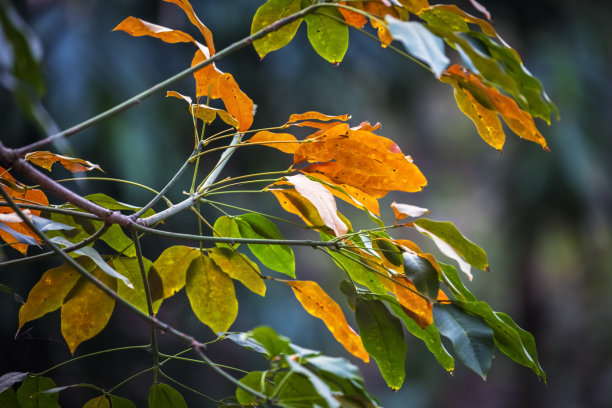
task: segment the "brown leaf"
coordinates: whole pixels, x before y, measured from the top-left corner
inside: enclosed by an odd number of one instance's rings
[[[397,221],[409,217],[419,217],[427,213],[430,213],[428,209],[406,204],[398,203],[394,201],[391,205],[391,207],[393,210]]]
[[[58,162],[68,170],[72,172],[87,171],[96,169],[102,171],[99,165],[90,162],[82,159],[69,157],[60,155],[47,151],[39,151],[26,154],[24,159],[49,171],[51,171],[52,165],[57,162]]]
[[[211,55],[215,54],[215,49],[213,41],[212,33],[200,20],[195,13],[189,1],[185,0],[163,0],[165,1],[176,4],[185,12],[191,23],[199,29],[202,34],[204,38],[209,51]]]
[[[294,154],[299,147],[299,143],[293,135],[286,133],[275,133],[268,131],[261,131],[257,133],[246,142],[250,143],[259,144],[266,146],[275,148],[285,153]]]
[[[322,320],[330,331],[336,340],[342,344],[348,352],[361,359],[365,362],[369,362],[369,356],[364,347],[359,336],[349,325],[339,305],[325,293],[317,283],[312,281],[288,281],[282,280],[291,287],[297,299],[308,313]]]

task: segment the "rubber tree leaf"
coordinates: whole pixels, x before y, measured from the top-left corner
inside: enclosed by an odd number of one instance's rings
[[[112,314],[115,304],[115,300],[103,292],[92,283],[82,277],[68,296],[61,308],[61,332],[72,354],[78,345],[84,341],[89,339],[101,332],[108,322]],[[97,268],[91,273],[97,278],[110,288],[116,290],[117,281],[99,268]]]
[[[202,255],[195,258],[191,263],[187,271],[186,288],[187,295],[192,309],[200,321],[208,326],[216,333],[227,331],[236,318],[238,311],[238,304],[235,293],[234,286],[230,277],[226,274],[209,258]]]
[[[24,159],[51,172],[52,165],[55,163],[60,163],[65,168],[71,172],[76,173],[74,172],[88,171],[96,169],[102,171],[99,165],[90,162],[82,159],[69,157],[57,154],[47,151],[37,151],[26,154]]]
[[[471,281],[472,278],[470,266],[483,270],[488,270],[488,262],[486,252],[481,248],[463,236],[455,226],[449,222],[440,222],[422,218],[415,221],[414,224],[418,231],[432,239],[440,251],[447,256],[457,261],[461,269],[468,277]]]
[[[395,390],[399,389],[403,383],[405,376],[405,362],[407,350],[401,323],[398,318],[391,314],[383,302],[379,300],[357,297],[355,315],[364,346],[367,351],[376,361],[383,377],[389,387]]]
[[[196,248],[178,245],[167,248],[158,258],[153,264],[153,268],[160,279],[162,284],[161,296],[162,300],[171,297],[185,286],[187,271],[193,260],[197,258],[200,254],[200,250]]]
[[[470,313],[466,313],[463,309],[453,304],[447,304],[435,303],[433,310],[434,321],[440,333],[450,340],[457,355],[462,362],[469,368],[485,380],[492,361],[494,344],[493,332],[481,317]]]
[[[227,216],[221,216],[215,221],[213,233],[217,237],[240,238],[242,237],[238,226],[238,222],[236,218]],[[237,248],[240,244],[216,243],[216,246],[221,247],[233,248]]]
[[[252,22],[251,29],[251,35],[277,21],[301,10],[301,0],[269,0],[258,8]],[[271,32],[264,37],[253,42],[254,48],[262,60],[268,53],[284,47],[293,39],[303,19],[301,18],[284,26],[275,31]]]
[[[4,408],[21,408],[14,389],[9,387],[9,388],[5,390],[0,392],[0,406]]]
[[[245,142],[263,145],[277,149],[285,153],[292,154],[296,151],[299,145],[295,136],[288,133],[276,133],[264,130],[256,133],[249,139]]]
[[[261,276],[258,266],[244,255],[230,249],[217,247],[209,250],[209,255],[220,269],[234,279],[238,280],[250,290],[264,297],[266,292],[266,288],[264,280]]]
[[[435,35],[422,24],[415,21],[402,21],[387,14],[386,19],[390,32],[394,39],[400,41],[411,55],[427,64],[431,69],[436,77],[440,77],[450,62],[445,53],[443,39]]]
[[[182,395],[168,384],[158,383],[152,386],[149,391],[148,400],[149,408],[187,408],[187,405]]]
[[[536,346],[533,335],[519,327],[507,314],[493,311],[487,303],[483,302],[471,302],[455,301],[453,303],[462,309],[470,313],[480,316],[493,331],[495,343],[497,348],[517,363],[529,368],[546,382],[546,375],[539,363]]]
[[[436,300],[439,292],[439,285],[438,274],[436,270],[429,260],[414,253],[403,252],[404,272],[407,278],[411,280],[414,285],[419,292],[427,297],[432,302]]]
[[[51,378],[36,376],[28,376],[17,390],[16,394],[21,408],[61,408],[58,402],[59,397],[59,393],[43,393],[43,391],[55,388],[56,384]]]
[[[269,358],[273,358],[282,354],[291,354],[295,352],[291,347],[290,340],[289,338],[282,336],[275,332],[272,328],[264,326],[260,326],[248,332],[248,336],[263,346]]]
[[[324,8],[319,8],[313,13],[306,15],[305,19],[307,26],[307,36],[314,50],[323,58],[333,64],[339,64],[348,50],[349,34],[347,25],[343,23],[343,17],[336,7],[326,7]]]
[[[295,277],[295,257],[293,251],[289,246],[281,244],[248,244],[249,249],[259,260],[264,265],[273,270]],[[282,240],[284,239],[276,225],[262,215],[253,213],[249,213],[237,217],[238,225],[241,236],[245,238]]]
[[[91,399],[84,404],[82,408],[111,408],[111,404],[107,397],[105,396],[100,396]]]
[[[131,401],[125,398],[118,397],[111,394],[110,398],[111,404],[111,408],[136,408],[136,405]]]
[[[298,300],[307,312],[323,321],[336,340],[343,345],[348,352],[361,359],[365,362],[369,362],[369,357],[359,336],[349,325],[339,305],[330,297],[326,294],[316,282],[310,281],[282,281],[292,288],[295,295]]]
[[[61,307],[66,297],[80,278],[80,274],[68,264],[63,264],[60,266],[46,271],[30,291],[25,304],[22,305],[19,311],[19,330],[28,322],[41,317]]]
[[[28,376],[29,372],[9,372],[0,376],[0,393],[1,393],[10,388],[15,384],[24,380]]]
[[[133,284],[134,288],[129,288],[121,281],[117,281],[117,294],[127,301],[135,306],[143,312],[148,314],[148,309],[145,290],[139,263],[137,258],[120,257],[113,260],[112,265],[117,271],[127,277]],[[143,258],[146,276],[149,281],[151,280],[150,271],[152,264],[150,260]],[[157,313],[161,304],[161,298],[153,301],[153,312]],[[153,284],[149,284],[150,290],[153,288]]]
[[[358,208],[364,209],[368,212],[368,216],[381,226],[385,225],[379,220],[380,213],[378,200],[370,195],[355,187],[345,184],[336,184],[328,177],[322,174],[316,176],[308,175],[308,178],[324,185],[333,195]]]
[[[291,358],[285,356],[284,360],[288,365],[290,370],[306,377],[313,386],[318,394],[323,398],[329,408],[339,408],[340,404],[334,397],[330,386],[326,383],[314,373],[302,365],[296,362]]]
[[[318,230],[329,231],[328,227],[324,223],[316,208],[313,204],[294,189],[285,189],[269,188],[283,183],[276,183],[270,186],[266,187],[267,191],[271,192],[277,199],[284,210],[288,212],[299,216],[303,220],[305,224]]]
[[[245,385],[256,391],[268,396],[272,396],[273,388],[267,378],[268,372],[254,371],[249,373],[240,379],[240,383]],[[257,400],[255,396],[241,388],[237,386],[235,394],[238,403],[242,405],[257,405]]]

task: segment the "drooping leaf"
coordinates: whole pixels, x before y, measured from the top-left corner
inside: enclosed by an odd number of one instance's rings
[[[112,30],[115,31],[123,31],[132,36],[150,36],[161,40],[167,43],[173,43],[196,42],[191,35],[188,34],[179,30],[175,30],[155,24],[130,16],[123,21]]]
[[[12,387],[13,385],[22,381],[28,376],[29,372],[10,372],[0,376],[0,393],[2,393],[6,390]]]
[[[453,304],[449,304],[435,303],[433,310],[434,321],[441,335],[445,336],[450,340],[457,355],[462,362],[469,368],[485,380],[492,361],[494,344],[493,336],[493,332],[481,317],[467,313],[457,306]]]
[[[466,288],[461,279],[458,272],[452,265],[445,264],[439,262],[438,264],[441,269],[441,273],[444,279],[445,284],[449,287],[454,297],[458,300],[467,301],[469,302],[477,300],[475,296]]]
[[[313,227],[319,230],[329,231],[320,216],[315,206],[310,201],[305,198],[294,189],[283,189],[267,188],[267,191],[273,193],[285,211],[297,215],[303,220],[305,224]]]
[[[488,270],[488,265],[487,256],[484,250],[463,236],[451,222],[440,222],[422,218],[415,221],[414,224],[418,231],[431,238],[442,253],[458,262],[462,271],[471,279],[470,265],[482,270]]]
[[[333,7],[318,8],[315,13],[306,14],[305,19],[307,26],[307,36],[314,50],[322,57],[333,64],[339,64],[342,60],[348,48],[349,37],[348,26],[342,22],[343,18],[337,8]]]
[[[262,264],[273,270],[295,277],[295,257],[293,251],[289,246],[280,244],[248,244],[249,248]],[[263,216],[255,213],[247,213],[236,218],[241,236],[245,238],[282,240],[284,239],[276,225]]]
[[[47,151],[37,151],[26,154],[24,158],[26,160],[49,171],[54,163],[58,162],[68,170],[72,172],[88,171],[96,169],[102,171],[99,165],[90,162],[82,159],[69,157],[57,154]]]
[[[138,258],[134,257],[130,258],[126,257],[121,257],[113,260],[112,265],[117,271],[128,278],[133,284],[134,288],[129,288],[121,281],[117,281],[117,294],[124,299],[135,306],[143,312],[148,314],[148,309],[144,285],[140,268]],[[151,281],[150,270],[153,264],[150,260],[143,258],[143,262],[146,274]],[[161,298],[153,300],[153,312],[157,313],[161,304]]]
[[[350,120],[351,116],[347,114],[341,115],[328,115],[315,111],[309,111],[304,113],[298,114],[291,114],[289,119],[285,125],[294,125],[300,122],[307,121],[317,120],[318,121],[345,121]]]
[[[197,258],[200,254],[199,249],[185,246],[173,246],[166,249],[153,264],[153,267],[160,278],[162,283],[162,300],[171,297],[185,286],[187,271],[193,260]]]
[[[415,21],[402,21],[391,16],[387,16],[386,19],[390,32],[394,39],[402,42],[409,54],[422,61],[429,66],[436,77],[440,77],[450,62],[449,58],[446,56],[444,48],[444,41],[439,37],[433,34],[424,26],[420,23]]]
[[[193,8],[188,0],[163,0],[175,4],[178,6],[184,11],[191,23],[199,29],[202,34],[204,38],[210,54],[211,55],[215,54],[215,47],[213,41],[212,33],[201,21],[197,16]]]
[[[400,389],[405,377],[405,361],[407,350],[401,322],[389,312],[382,301],[357,297],[355,315],[364,346],[368,353],[375,359],[388,386],[395,390]]]
[[[59,393],[46,393],[42,392],[56,387],[55,383],[51,378],[39,376],[28,376],[17,390],[16,395],[21,408],[61,408],[58,402],[59,397]]]
[[[269,0],[259,7],[254,16],[251,27],[251,35],[279,20],[297,12],[301,9],[301,0]],[[302,21],[302,17],[276,30],[271,32],[264,37],[253,42],[254,48],[262,60],[268,53],[284,47],[293,39]]]
[[[436,300],[439,290],[439,282],[437,270],[434,267],[429,261],[429,260],[414,253],[404,252],[403,254],[404,266],[404,272],[407,278],[411,280],[418,291],[425,296],[432,302]]]
[[[422,328],[426,328],[433,323],[432,304],[431,302],[415,293],[417,290],[413,283],[406,278],[396,277],[393,282],[393,292],[406,313]]]
[[[227,248],[216,247],[209,250],[209,256],[221,270],[227,274],[233,279],[238,280],[253,292],[258,294],[263,297],[266,292],[266,288],[264,280],[261,276],[257,264],[251,261],[247,256]]]
[[[111,408],[110,402],[106,396],[100,396],[91,399],[84,404],[82,408]]]
[[[224,273],[210,258],[200,255],[193,260],[187,271],[186,288],[187,295],[192,309],[200,321],[208,326],[216,333],[227,331],[236,318],[238,311],[238,304],[235,293],[234,286],[230,277]]]
[[[335,398],[329,385],[324,382],[324,381],[311,371],[302,365],[296,362],[291,358],[285,356],[284,361],[289,365],[290,370],[307,378],[314,388],[319,396],[323,398],[329,408],[340,408],[340,403]]]
[[[427,213],[430,213],[428,209],[407,204],[400,203],[394,202],[390,205],[393,210],[396,218],[396,222],[408,217],[419,217]]]
[[[79,344],[97,335],[106,325],[109,320],[114,308],[115,300],[103,292],[92,283],[82,278],[77,283],[63,304],[61,310],[61,332],[69,347],[72,354]],[[98,267],[91,273],[98,279],[111,289],[116,290],[117,281],[104,272]]]
[[[259,144],[266,146],[275,148],[285,153],[294,154],[299,146],[299,143],[293,135],[286,133],[276,133],[264,130],[257,133],[247,141],[248,143]]]
[[[165,97],[170,97],[170,96],[182,99],[189,104],[189,110],[192,115],[200,119],[207,124],[212,123],[218,115],[223,122],[237,129],[239,126],[239,121],[226,111],[224,110],[211,107],[205,104],[193,104],[191,98],[174,91],[168,91]]]
[[[322,174],[317,174],[317,176],[309,175],[307,177],[324,185],[333,195],[358,208],[365,208],[369,213],[370,218],[380,216],[378,200],[370,195],[355,187],[345,184],[338,184],[332,182],[330,178]]]
[[[292,288],[296,297],[308,313],[322,320],[330,331],[336,340],[342,344],[350,353],[366,362],[370,360],[365,348],[364,347],[358,334],[349,326],[343,313],[339,305],[324,292],[316,282],[310,281],[282,281]]]
[[[76,284],[80,277],[79,273],[66,263],[62,265],[49,270],[44,273],[41,278],[30,291],[26,303],[22,305],[19,311],[19,330],[26,323],[41,317],[61,307],[65,299],[68,294]]]
[[[149,408],[187,408],[187,405],[182,395],[171,386],[163,383],[156,383],[150,388],[148,398],[148,404]]]
[[[0,391],[0,406],[4,408],[21,408],[14,389],[9,387],[9,388],[3,391]]]

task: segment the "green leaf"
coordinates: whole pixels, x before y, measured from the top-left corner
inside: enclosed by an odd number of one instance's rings
[[[358,297],[356,301],[356,308],[355,315],[363,345],[369,354],[374,357],[388,386],[395,390],[400,389],[405,377],[405,362],[407,347],[404,338],[402,326],[398,318],[392,315],[381,300]]]
[[[449,222],[442,222],[421,218],[414,222],[415,226],[419,232],[431,238],[442,253],[458,262],[462,271],[471,279],[470,265],[481,270],[488,270],[488,262],[486,252],[481,248],[463,236],[453,224]]]
[[[291,372],[278,373],[274,378],[275,389],[274,391],[277,395],[278,405],[282,407],[294,408],[319,407],[326,407],[325,400],[321,397],[308,378],[303,375]]]
[[[323,398],[329,408],[339,408],[340,406],[339,402],[334,397],[330,386],[310,370],[293,360],[292,358],[285,356],[284,360],[289,366],[290,370],[306,377],[313,386],[319,396]]]
[[[295,259],[293,251],[289,246],[280,244],[247,244],[252,253],[260,260],[262,264],[273,270],[283,273],[295,278]],[[238,225],[241,236],[245,238],[285,240],[274,223],[261,215],[253,213],[249,213],[237,217]]]
[[[145,313],[148,313],[148,309],[145,290],[139,263],[137,258],[120,257],[113,260],[112,265],[117,271],[128,278],[134,285],[133,289],[129,288],[122,282],[118,280],[117,294],[124,299]],[[149,276],[150,269],[153,263],[150,260],[143,258],[146,275]],[[153,304],[153,310],[156,314],[161,304],[161,299],[157,299]]]
[[[268,358],[272,358],[284,354],[291,354],[295,351],[291,347],[290,340],[288,337],[281,336],[271,328],[266,326],[260,326],[249,332],[248,335],[259,344],[265,348]]]
[[[451,62],[445,54],[444,45],[444,41],[439,37],[435,35],[419,22],[413,21],[404,21],[397,19],[390,15],[386,15],[386,19],[390,33],[394,39],[402,42],[409,54],[426,63],[432,70],[436,77],[439,77],[449,64]]]
[[[17,399],[16,392],[10,387],[5,390],[0,392],[0,407],[7,408],[20,408],[19,402]]]
[[[98,396],[100,397],[93,398],[86,402],[83,406],[83,408],[110,408],[111,406],[109,401],[106,396]]]
[[[396,245],[389,241],[390,237],[386,233],[378,232],[371,232],[372,239],[372,243],[387,260],[392,264],[396,266],[400,266],[404,263],[401,250]]]
[[[148,402],[149,408],[187,408],[187,404],[181,394],[169,385],[161,383],[156,383],[149,389]]]
[[[219,267],[233,279],[236,279],[253,292],[265,298],[266,288],[265,283],[259,272],[258,266],[245,255],[239,253],[232,249],[219,247],[209,250],[209,255]]]
[[[242,236],[239,229],[237,220],[235,217],[223,216],[218,218],[215,222],[214,227],[214,236],[222,237],[241,238]],[[219,247],[236,248],[241,244],[234,244],[232,245],[224,243],[215,243]]]
[[[279,20],[297,12],[301,9],[301,0],[269,0],[258,8],[252,22],[251,29],[251,35]],[[284,47],[293,39],[303,19],[301,18],[293,22],[286,25],[275,31],[271,32],[261,39],[254,41],[253,46],[262,60],[268,53]]]
[[[445,336],[450,340],[457,355],[464,364],[473,371],[485,379],[492,362],[494,341],[493,340],[493,332],[481,317],[471,314],[466,313],[464,310],[453,304],[445,304],[435,303],[433,309],[434,321],[441,335]]]
[[[244,384],[254,390],[266,395],[272,395],[272,385],[267,381],[266,377],[268,373],[260,371],[254,371],[249,373],[240,379],[240,383]],[[235,394],[237,401],[242,405],[257,405],[255,396],[241,388],[237,386]]]
[[[200,321],[207,325],[216,333],[227,331],[236,318],[238,311],[238,305],[232,281],[210,258],[201,255],[193,260],[187,272],[186,285],[186,290],[192,309]]]
[[[125,398],[123,398],[111,395],[110,398],[111,404],[111,408],[136,408],[136,405],[131,401]]]
[[[23,381],[27,377],[29,373],[27,372],[10,372],[5,374],[0,377],[0,393],[1,393],[8,389],[12,387],[13,384]]]
[[[535,341],[532,335],[518,326],[507,314],[493,311],[487,303],[483,302],[467,302],[455,301],[454,304],[470,313],[480,316],[493,331],[495,343],[497,348],[517,363],[529,368],[546,382],[546,375],[539,363],[538,358]]]
[[[167,248],[158,258],[153,264],[154,271],[159,277],[162,284],[161,292],[162,300],[171,297],[185,286],[186,276],[187,271],[193,260],[197,258],[200,254],[200,250],[196,248],[178,245]]]
[[[305,20],[307,24],[307,36],[314,50],[322,57],[333,64],[339,64],[342,60],[348,49],[349,36],[348,27],[345,23],[341,13],[334,7],[327,7],[323,8],[319,8],[314,12],[305,16]]]
[[[438,274],[436,270],[428,260],[413,253],[403,252],[404,270],[405,274],[413,283],[418,291],[427,297],[431,302],[435,302],[437,298],[439,290],[439,285]]]
[[[440,262],[437,262],[441,269],[444,281],[449,288],[456,299],[466,301],[477,301],[476,297],[466,288],[457,271],[452,265],[445,264]]]
[[[36,376],[28,376],[17,390],[16,395],[21,407],[22,408],[61,408],[58,402],[59,394],[57,393],[48,394],[42,392],[56,387],[55,383],[51,378]]]

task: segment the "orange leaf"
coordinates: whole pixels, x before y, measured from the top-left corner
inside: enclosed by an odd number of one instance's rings
[[[191,35],[188,34],[179,30],[175,30],[162,26],[147,22],[138,18],[130,16],[128,17],[113,29],[113,31],[123,31],[132,36],[151,36],[162,40],[167,43],[171,43],[196,42]]]
[[[32,203],[46,206],[50,203],[42,190],[23,188],[19,189],[20,184],[6,171],[0,166],[0,188],[2,188],[18,203]],[[5,223],[13,230],[36,239],[39,243],[41,242],[37,235],[22,222],[16,223]],[[25,255],[27,252],[28,245],[23,243],[15,243],[10,246]],[[15,238],[10,234],[4,230],[0,230],[0,238],[6,242],[14,242]],[[9,207],[5,206],[0,206],[0,214],[14,214],[13,210]],[[36,216],[40,215],[40,210],[31,210],[31,214]]]
[[[163,0],[175,4],[178,6],[185,12],[191,23],[199,29],[203,36],[211,56],[215,53],[215,49],[213,41],[212,33],[200,20],[195,13],[191,5],[188,0]]]
[[[350,129],[354,130],[358,130],[369,131],[371,132],[379,129],[381,126],[380,122],[377,122],[375,125],[371,125],[368,121],[364,121],[359,125]]]
[[[346,184],[337,184],[332,182],[330,178],[323,174],[317,174],[317,177],[310,176],[324,182],[323,185],[335,196],[358,208],[364,207],[373,214],[380,216],[378,200],[357,188]],[[326,183],[344,190],[344,193],[336,189],[324,184]]]
[[[58,162],[71,172],[87,171],[96,169],[103,171],[98,165],[82,159],[69,157],[60,155],[46,151],[30,152],[25,156],[25,160],[44,168],[49,171],[54,163]]]
[[[432,305],[428,300],[414,292],[418,292],[415,286],[410,280],[403,276],[398,276],[394,278],[393,285],[393,291],[398,300],[406,313],[423,329],[427,327],[433,322]],[[410,289],[406,288],[407,285]]]
[[[321,228],[324,224],[317,210],[312,203],[301,195],[294,189],[267,189],[272,193],[273,193],[283,208],[288,212],[299,216],[307,225]]]
[[[367,18],[363,15],[354,11],[342,8],[338,9],[343,16],[346,22],[350,25],[357,28],[362,28],[367,22]],[[363,8],[362,2],[350,2],[350,6],[357,8]],[[340,2],[339,4],[346,5],[346,2]]]
[[[440,275],[442,273],[440,267],[437,262],[436,258],[431,254],[427,253],[423,253],[421,249],[417,245],[411,241],[407,240],[392,240],[395,244],[399,246],[405,251],[411,251],[415,253],[420,257],[427,259]]]
[[[330,331],[336,340],[342,344],[348,352],[361,359],[365,362],[369,362],[369,356],[362,344],[360,336],[349,326],[343,313],[339,305],[325,293],[317,283],[312,281],[288,281],[282,280],[291,287],[297,299],[308,313],[322,320]]]
[[[316,182],[301,174],[284,177],[290,184],[294,185],[297,192],[312,203],[317,210],[324,224],[333,230],[335,236],[340,236],[348,233],[348,228],[338,216],[336,202],[331,192],[320,183]]]
[[[288,122],[286,123],[287,125],[296,123],[296,122],[308,120],[315,120],[328,121],[335,120],[346,121],[352,117],[348,114],[335,116],[326,115],[315,111],[310,111],[300,114],[292,114],[290,117]]]
[[[246,142],[260,144],[266,146],[275,148],[285,153],[292,154],[298,149],[299,143],[293,135],[286,133],[275,133],[268,131],[259,131]]]
[[[419,207],[406,204],[398,203],[394,201],[391,205],[391,207],[393,210],[397,221],[398,221],[404,218],[411,217],[419,217],[425,214],[425,213],[429,213],[429,210],[424,208]]]

